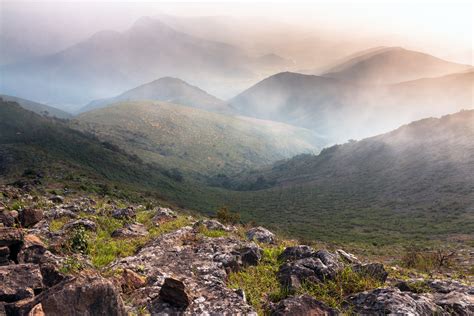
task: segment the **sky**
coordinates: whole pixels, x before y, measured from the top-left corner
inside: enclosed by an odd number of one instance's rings
[[[424,1],[420,0],[404,1],[271,1],[242,0],[238,1],[201,1],[189,0],[185,2],[175,1],[118,1],[66,0],[46,1],[36,0],[30,1],[18,0],[10,1],[0,0],[0,34],[4,39],[0,41],[0,45],[5,45],[5,38],[16,34],[25,38],[40,39],[45,38],[43,45],[47,46],[53,40],[58,47],[66,47],[90,36],[96,32],[104,29],[125,30],[139,17],[166,14],[182,16],[207,16],[211,15],[263,17],[303,26],[309,30],[321,28],[354,36],[381,37],[393,39],[394,44],[419,49],[443,58],[458,62],[473,64],[473,1]]]

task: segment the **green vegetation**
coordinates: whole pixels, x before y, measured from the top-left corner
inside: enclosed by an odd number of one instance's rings
[[[202,225],[199,228],[199,233],[207,237],[214,238],[216,238],[228,236],[228,232],[227,232],[223,230],[218,230],[212,229],[214,230],[209,229]]]
[[[239,223],[240,219],[240,215],[238,213],[234,212],[230,212],[226,206],[222,207],[217,211],[216,216],[217,220],[225,224],[235,224]]]
[[[276,246],[264,249],[261,262],[256,266],[251,266],[241,271],[229,274],[228,286],[235,289],[243,289],[247,296],[248,302],[255,308],[259,315],[263,315],[266,311],[266,307],[269,302],[276,302],[286,297],[291,293],[286,289],[281,286],[277,278],[277,273],[281,264],[277,259],[280,254],[284,250],[284,246]],[[301,289],[295,294],[308,294],[336,309],[340,309],[345,297],[350,294],[355,293],[382,286],[380,282],[370,277],[355,273],[348,267],[337,274],[334,280],[330,280],[320,283],[304,283]]]

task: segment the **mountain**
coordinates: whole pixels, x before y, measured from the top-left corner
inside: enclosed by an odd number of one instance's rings
[[[254,58],[249,57],[243,49],[227,44],[203,39],[176,31],[158,20],[150,18],[141,18],[129,29],[123,32],[101,31],[88,39],[57,53],[26,61],[1,67],[2,77],[0,84],[0,90],[7,94],[17,95],[49,104],[55,104],[77,110],[79,104],[85,104],[91,100],[116,95],[132,87],[165,76],[177,77],[203,88],[215,95],[228,95],[233,94],[261,78]]]
[[[86,112],[93,109],[103,108],[108,105],[121,101],[153,100],[160,101],[164,101],[193,107],[205,110],[217,112],[228,113],[232,111],[225,102],[211,95],[197,87],[191,85],[177,78],[166,77],[141,85],[112,98],[97,100],[90,102],[86,107],[82,108],[80,112]]]
[[[446,61],[424,53],[404,49],[400,47],[387,47],[373,50],[361,55],[355,57],[335,66],[327,71],[323,76],[364,84],[388,84],[428,77],[435,77],[463,71],[473,67],[468,65],[463,65]]]
[[[444,238],[448,235],[470,234],[474,228],[472,219],[474,208],[474,110],[467,110],[438,118],[427,118],[401,127],[391,132],[359,141],[354,141],[324,149],[319,155],[302,155],[275,164],[262,170],[245,173],[238,178],[229,179],[226,187],[242,190],[253,190],[234,196],[239,209],[245,210],[252,204],[252,217],[274,227],[283,227],[290,233],[309,238],[320,238],[326,240],[343,236],[369,241],[388,242],[413,238],[421,240],[431,237]],[[330,222],[332,230],[326,229]]]
[[[24,99],[12,96],[4,95],[0,95],[0,98],[6,101],[15,102],[25,109],[36,113],[41,115],[59,118],[66,119],[71,118],[72,115],[59,109],[43,104]]]
[[[345,142],[349,139],[359,139],[387,132],[403,124],[429,116],[438,116],[474,107],[473,100],[474,71],[469,71],[433,78],[421,79],[383,86],[360,85],[340,79],[286,72],[271,76],[246,90],[229,101],[230,105],[238,112],[248,116],[278,121],[310,129],[327,138],[329,143]]]
[[[325,144],[324,139],[317,137],[312,131],[279,123],[249,118],[223,115],[185,106],[154,101],[121,102],[105,108],[84,113],[76,117],[77,128],[93,133],[102,139],[117,145],[147,161],[158,163],[169,168],[177,168],[183,171],[204,174],[216,174],[222,172],[236,172],[241,170],[263,165],[304,152],[317,152]]]

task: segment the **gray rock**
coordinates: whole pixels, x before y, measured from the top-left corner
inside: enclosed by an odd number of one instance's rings
[[[152,222],[159,225],[161,223],[172,220],[177,218],[177,214],[175,212],[168,208],[158,207],[156,213],[152,219]]]
[[[83,227],[87,230],[92,231],[97,231],[97,225],[94,221],[87,219],[79,219],[68,223],[63,226],[62,230],[65,231],[66,231],[80,227]]]
[[[144,236],[148,235],[148,232],[145,226],[141,224],[137,223],[128,223],[122,228],[116,230],[112,232],[111,236],[116,238],[119,237],[137,237]]]
[[[330,270],[334,273],[340,270],[344,267],[343,263],[339,261],[339,258],[337,254],[335,254],[323,249],[324,250],[319,250],[315,253],[315,257],[319,258]]]
[[[357,273],[366,276],[372,277],[372,278],[381,282],[385,282],[388,276],[388,272],[384,269],[384,265],[380,263],[370,263],[368,264],[357,264],[352,267],[352,270]]]
[[[113,210],[112,214],[110,215],[114,218],[119,219],[129,219],[127,220],[133,219],[136,217],[136,213],[134,209],[130,207],[129,208],[117,209]]]
[[[303,245],[299,245],[297,246],[287,247],[280,255],[277,260],[284,261],[289,261],[312,257],[316,254],[315,253],[314,249],[309,246]]]
[[[289,297],[271,306],[270,315],[273,316],[295,315],[302,316],[326,316],[339,315],[338,311],[330,307],[308,295],[304,294],[305,295],[295,296]]]
[[[427,297],[422,295],[406,292],[402,292],[396,288],[382,288],[350,295],[346,298],[343,307],[348,309],[353,313],[367,315],[427,315],[442,314],[443,310]]]
[[[15,222],[15,219],[9,212],[5,211],[0,211],[0,224],[4,224],[2,225],[6,227],[10,227],[14,226]]]
[[[355,256],[352,254],[345,251],[341,249],[337,249],[336,252],[344,262],[351,264],[361,264],[360,260]]]
[[[255,245],[251,245],[243,248],[239,250],[241,259],[243,266],[254,266],[258,264],[262,256],[263,250],[259,247]]]
[[[51,201],[54,203],[60,204],[58,203],[64,203],[64,197],[63,197],[59,195],[55,195],[51,197],[50,200]]]
[[[263,243],[273,243],[275,240],[275,235],[270,231],[262,227],[256,227],[247,231],[246,236],[248,240],[253,241],[257,241]]]
[[[216,220],[210,219],[212,220],[202,220],[195,223],[193,227],[196,228],[200,228],[198,227],[203,226],[209,230],[228,230],[228,228],[224,225],[218,221]]]
[[[461,315],[463,316],[474,315],[474,295],[464,292],[453,291],[448,293],[439,293],[433,294],[433,299],[435,304],[441,307],[448,313],[451,315]]]
[[[334,274],[332,270],[327,266],[318,258],[311,257],[285,263],[278,270],[277,276],[282,286],[287,288],[291,291],[294,291],[300,288],[303,282],[311,282],[315,283],[322,282],[333,277]]]

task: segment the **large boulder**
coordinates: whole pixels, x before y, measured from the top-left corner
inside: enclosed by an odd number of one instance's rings
[[[33,298],[5,305],[6,314],[17,315],[28,315],[34,307],[41,303],[43,311],[45,315],[70,315],[77,316],[82,315],[86,316],[105,315],[110,315],[125,316],[126,314],[122,300],[118,292],[110,281],[99,276],[93,275],[81,275],[74,278],[69,278],[54,286],[45,290]]]
[[[242,263],[243,266],[254,266],[258,264],[261,259],[263,251],[261,248],[256,245],[252,243],[253,244],[242,248],[239,250]]]
[[[281,301],[276,304],[272,305],[270,312],[271,316],[297,315],[300,316],[325,316],[340,315],[335,309],[331,308],[323,303],[306,294],[302,295],[289,297]]]
[[[371,315],[429,315],[442,314],[444,311],[431,300],[425,296],[413,293],[403,292],[396,288],[380,288],[351,295],[346,298],[343,307],[356,314]]]
[[[148,235],[148,232],[146,228],[143,224],[135,223],[128,223],[122,228],[120,228],[112,232],[111,236],[115,238],[126,237],[139,237]]]
[[[2,225],[6,227],[10,227],[14,226],[15,222],[15,218],[8,212],[3,210],[1,211],[0,212],[0,226]]]
[[[7,302],[13,302],[27,298],[33,297],[35,292],[41,290],[43,286],[41,271],[37,265],[29,264],[13,264],[15,265],[0,266],[0,301]]]
[[[16,262],[18,261],[17,256],[22,246],[23,242],[23,234],[21,230],[16,228],[10,227],[0,227],[0,247],[7,247],[8,249],[8,257],[6,253],[7,249],[3,249],[2,254],[3,252],[2,258],[3,258],[2,262],[6,265],[6,258],[10,261]]]
[[[275,235],[270,231],[265,228],[261,227],[255,227],[247,231],[246,235],[247,239],[251,241],[255,241],[263,243],[274,243],[275,239]]]

